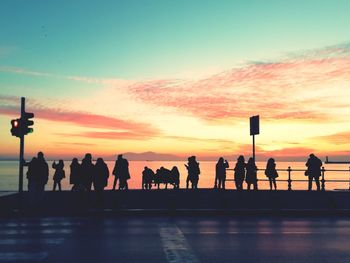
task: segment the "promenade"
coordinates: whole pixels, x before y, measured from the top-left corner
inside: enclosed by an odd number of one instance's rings
[[[38,199],[34,201],[28,192],[23,192],[22,198],[18,193],[0,197],[1,215],[29,214],[36,213],[42,215],[71,216],[99,213],[107,213],[170,214],[186,214],[186,215],[211,213],[232,214],[310,214],[350,214],[350,191],[271,191],[263,190],[255,191],[217,190],[209,189],[187,190],[183,189],[175,190],[151,190],[103,191],[102,202],[98,197],[96,192],[73,192],[69,191],[55,192],[47,191]]]

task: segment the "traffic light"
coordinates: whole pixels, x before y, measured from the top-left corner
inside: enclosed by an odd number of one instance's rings
[[[19,119],[15,119],[11,120],[11,122],[12,127],[11,129],[11,133],[13,136],[20,137],[21,135],[21,120]]]
[[[23,120],[21,120],[21,126],[22,134],[24,135],[28,135],[26,134],[31,133],[33,132],[33,128],[29,127],[32,126],[34,123],[34,121],[30,119],[33,118],[34,118],[34,114],[32,113],[25,112],[23,118]]]

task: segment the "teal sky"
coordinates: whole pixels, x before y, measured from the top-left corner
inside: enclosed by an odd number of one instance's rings
[[[74,75],[94,77],[106,77],[139,80],[182,76],[193,73],[194,75],[229,68],[246,61],[272,58],[288,52],[321,47],[342,43],[349,40],[348,33],[350,26],[350,0],[333,0],[283,1],[277,0],[211,1],[141,1],[28,1],[6,0],[1,2],[0,17],[0,65],[17,67],[63,75]],[[21,86],[16,75],[1,74],[2,84],[11,83],[11,78],[16,78],[16,85]],[[69,91],[71,85],[64,85]]]
[[[32,155],[40,150],[51,156],[78,156],[93,149],[96,156],[112,156],[119,152],[145,152],[170,153],[185,157],[190,153],[210,159],[239,153],[250,154],[251,149],[248,128],[249,116],[260,114],[262,131],[258,138],[259,158],[275,156],[279,160],[303,159],[311,152],[348,159],[350,143],[350,110],[348,105],[350,77],[350,0],[243,0],[239,1],[167,0],[84,1],[60,0],[2,0],[0,10],[0,109],[1,143],[0,156],[17,156],[18,140],[9,133],[10,120],[18,116],[19,96],[27,97],[27,110],[35,113],[34,133],[26,140],[27,154]]]

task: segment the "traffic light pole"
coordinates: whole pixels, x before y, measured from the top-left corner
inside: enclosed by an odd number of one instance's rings
[[[20,144],[19,163],[19,192],[22,193],[23,191],[23,177],[24,159],[24,135],[25,134],[21,133],[20,138]],[[25,99],[23,96],[21,99],[21,116],[22,120],[25,114]]]

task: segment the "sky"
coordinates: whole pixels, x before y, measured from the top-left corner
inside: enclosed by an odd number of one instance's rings
[[[26,97],[27,110],[35,113],[34,133],[25,137],[25,150],[27,158],[42,150],[48,158],[69,158],[91,152],[95,157],[114,158],[117,153],[140,153],[150,151],[161,154],[169,154],[185,157],[196,154],[201,160],[216,159],[221,156],[233,158],[240,154],[250,157],[252,150],[249,123],[249,116],[260,115],[260,134],[256,136],[257,160],[273,157],[279,160],[304,160],[311,151],[323,158],[327,156],[342,160],[349,160],[350,132],[350,38],[348,32],[350,25],[350,0],[282,1],[277,0],[205,1],[130,0],[126,1],[35,1],[3,0],[0,11],[0,158],[14,157],[18,156],[19,140],[10,134],[10,120],[19,116],[20,97]]]

